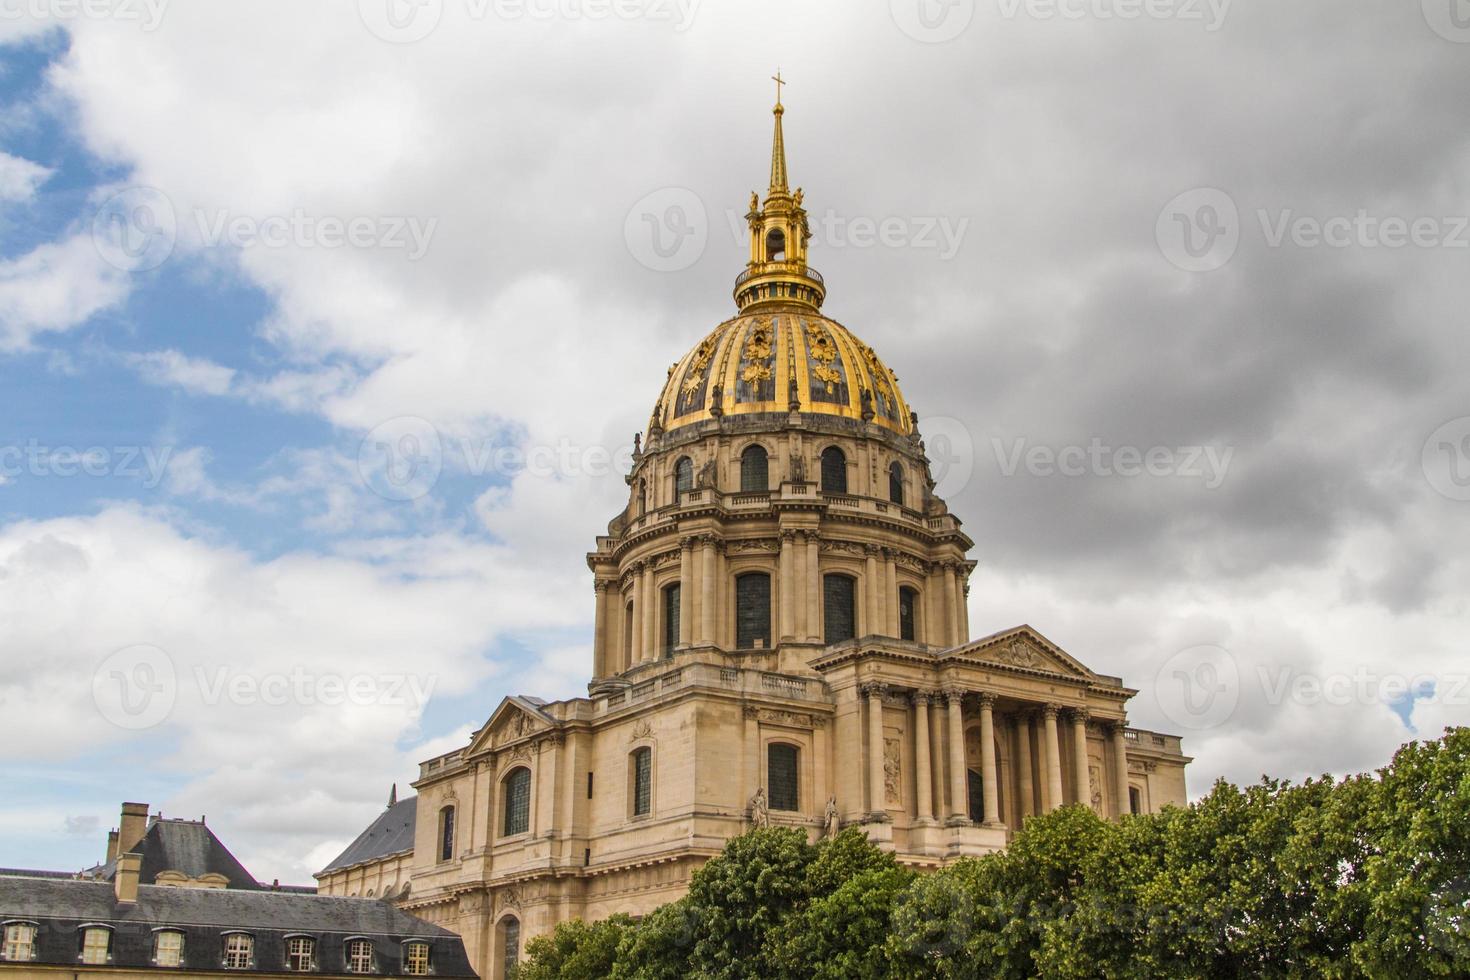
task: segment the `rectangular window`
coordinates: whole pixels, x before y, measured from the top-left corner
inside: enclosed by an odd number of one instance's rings
[[[649,814],[651,810],[651,749],[644,747],[633,752],[634,783],[633,802],[633,815],[638,816]]]
[[[183,955],[184,936],[181,932],[169,930],[162,930],[154,934],[154,961],[156,965],[163,967],[177,967],[182,965]]]
[[[856,634],[854,580],[846,575],[824,575],[823,584],[824,614],[824,640],[828,645],[854,638]]]
[[[520,925],[518,920],[512,917],[506,919],[504,924],[503,975],[511,977],[519,961],[519,947]]]
[[[314,954],[315,940],[309,937],[293,937],[287,940],[287,946],[286,969],[291,972],[308,972],[314,970]]]
[[[253,937],[246,934],[234,933],[225,937],[224,966],[229,969],[247,969],[251,966],[253,950]]]
[[[680,628],[680,616],[681,586],[676,583],[664,589],[664,626],[662,655],[666,658],[671,656],[678,643]]]
[[[1139,791],[1136,787],[1129,787],[1129,812],[1133,814],[1138,814],[1142,812],[1141,799],[1141,795]]]
[[[781,743],[772,743],[768,749],[768,789],[769,803],[771,810],[788,811],[795,811],[799,809],[798,771],[798,749],[794,746]]]
[[[3,954],[6,961],[29,961],[34,959],[34,945],[36,926],[28,923],[12,923],[5,927]]]
[[[748,649],[771,646],[771,597],[770,576],[763,573],[752,573],[739,576],[736,581],[736,645],[738,649]]]
[[[428,975],[430,949],[428,943],[422,942],[411,942],[406,945],[405,966],[405,971],[408,975],[419,976]]]
[[[82,953],[82,963],[93,965],[105,965],[108,961],[111,934],[111,930],[99,927],[84,929]]]
[[[455,809],[451,806],[441,809],[441,834],[440,861],[450,861],[454,855]]]
[[[586,795],[589,800],[593,798],[594,774],[590,770],[587,774],[587,786]]]
[[[904,587],[899,590],[900,639],[912,641],[916,639],[915,612],[917,593],[913,588]]]
[[[364,974],[373,972],[373,948],[370,940],[350,940],[347,945],[347,972]]]
[[[520,767],[505,779],[505,803],[503,832],[507,837],[529,831],[530,783],[530,770]]]

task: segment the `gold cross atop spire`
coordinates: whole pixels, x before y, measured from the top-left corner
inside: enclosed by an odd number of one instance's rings
[[[775,116],[769,194],[787,194],[789,191],[782,125],[782,116],[784,112],[780,99],[782,85],[786,84],[782,78],[779,70],[771,79],[777,83],[777,100],[773,110]]]

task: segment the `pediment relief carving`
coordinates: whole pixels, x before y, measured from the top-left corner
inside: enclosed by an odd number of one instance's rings
[[[1089,677],[1088,673],[1068,658],[1044,647],[1037,639],[1023,633],[1004,638],[998,642],[978,647],[966,653],[969,657],[986,662],[1080,678]]]

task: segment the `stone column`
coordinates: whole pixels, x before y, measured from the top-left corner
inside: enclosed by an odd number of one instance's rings
[[[612,583],[599,579],[594,581],[595,605],[594,650],[593,678],[602,678],[609,674],[607,659],[608,646],[607,641],[608,622],[607,593]]]
[[[956,576],[955,565],[951,562],[945,562],[943,566],[943,576],[944,628],[945,632],[943,645],[952,646],[959,644],[958,611],[955,600],[955,588]]]
[[[702,550],[701,555],[702,571],[701,576],[701,612],[700,635],[697,642],[701,644],[714,644],[716,640],[716,589],[717,579],[715,565],[715,542],[713,537],[707,536],[701,539]]]
[[[967,768],[964,741],[963,708],[963,691],[953,688],[946,688],[944,694],[948,703],[948,724],[951,804],[952,812],[948,822],[952,825],[970,825],[968,809]]]
[[[638,660],[641,664],[656,659],[656,645],[657,601],[654,589],[654,562],[650,559],[643,563],[642,587],[641,640]]]
[[[797,576],[795,567],[794,550],[796,532],[791,530],[783,530],[780,534],[779,574],[780,586],[780,625],[778,635],[781,639],[790,639],[796,636],[795,612],[796,600],[795,592]]]
[[[1115,786],[1114,790],[1117,802],[1117,815],[1121,816],[1130,813],[1126,731],[1127,725],[1125,720],[1112,722],[1109,732],[1112,739]]]
[[[881,589],[877,559],[881,549],[873,544],[865,547],[866,559],[863,587],[865,614],[861,629],[857,630],[859,635],[877,635],[882,633],[881,614],[879,603],[879,594]]]
[[[981,742],[983,809],[984,823],[990,827],[1000,824],[998,804],[998,785],[994,739],[993,708],[996,699],[994,694],[983,691],[980,695],[980,736]]]
[[[822,589],[822,581],[820,569],[820,542],[818,532],[809,530],[805,534],[807,562],[805,603],[806,610],[807,638],[814,642],[823,642],[824,628],[821,618],[819,601]]]
[[[899,610],[896,570],[896,559],[898,552],[894,549],[884,549],[885,567],[885,581],[884,602],[886,613],[886,621],[885,636],[900,637]]]
[[[969,626],[968,621],[967,590],[968,570],[962,565],[956,567],[956,590],[955,594],[956,608],[956,622],[957,634],[954,641],[955,645],[969,642]]]
[[[942,695],[938,692],[928,692],[929,731],[930,737],[930,759],[936,820],[945,821],[951,812],[946,802],[945,781],[944,720],[941,715],[944,710]]]
[[[804,638],[808,632],[808,622],[805,584],[809,581],[807,557],[807,550],[799,532],[794,532],[791,545],[794,575],[792,593],[792,638],[797,639]]]
[[[693,635],[694,565],[693,551],[695,539],[691,537],[684,537],[680,543],[680,581],[679,626],[677,642],[680,647],[687,647],[691,645]]]
[[[1057,723],[1058,705],[1048,704],[1042,708],[1044,731],[1047,798],[1046,806],[1048,810],[1054,810],[1062,805],[1063,799],[1062,778]]]
[[[1030,712],[1022,712],[1015,720],[1018,747],[1017,758],[1017,766],[1018,772],[1017,787],[1019,803],[1018,814],[1022,819],[1034,813],[1034,796],[1031,749],[1032,725]]]
[[[868,703],[868,734],[867,743],[868,771],[868,807],[870,820],[886,819],[886,804],[884,784],[883,736],[883,697],[887,689],[881,684],[867,684],[862,689]]]
[[[1089,715],[1085,709],[1075,709],[1072,713],[1073,728],[1074,774],[1075,791],[1078,803],[1084,806],[1091,806],[1087,744],[1087,727]]]
[[[930,697],[926,692],[917,692],[912,695],[914,710],[914,731],[916,783],[916,817],[921,820],[930,820],[934,817],[931,781],[930,736],[928,720]]]

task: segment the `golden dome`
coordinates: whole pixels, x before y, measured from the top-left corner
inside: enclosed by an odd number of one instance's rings
[[[788,308],[751,311],[724,322],[672,367],[653,414],[652,422],[664,431],[719,417],[796,411],[865,420],[905,435],[913,431],[910,414],[894,375],[874,351],[840,324],[803,305],[794,304]]]

